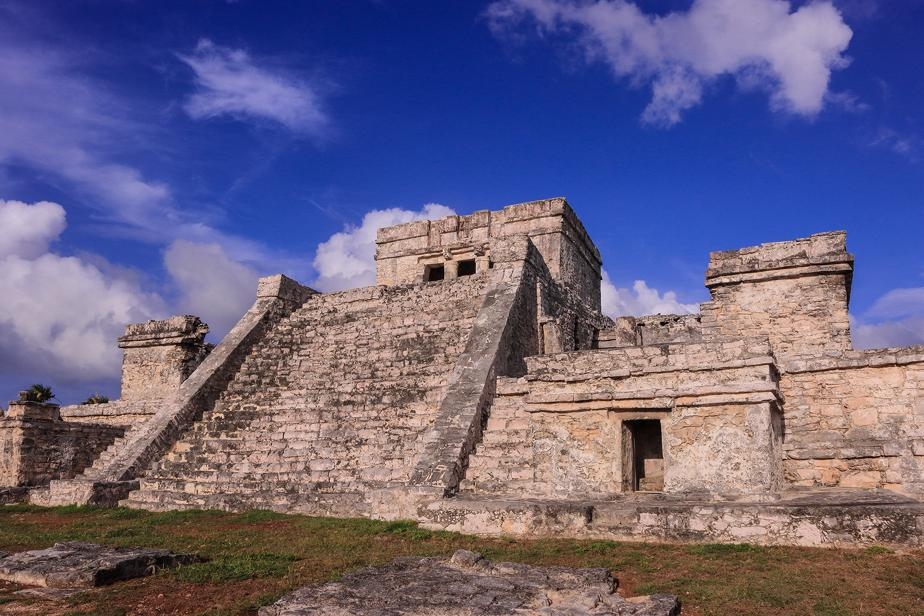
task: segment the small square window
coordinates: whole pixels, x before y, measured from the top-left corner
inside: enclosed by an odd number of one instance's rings
[[[430,265],[426,266],[425,271],[425,281],[439,281],[445,279],[445,269],[444,265],[440,264],[441,265]]]
[[[476,264],[475,260],[466,260],[458,262],[458,267],[457,274],[459,277],[464,276],[468,276],[472,275],[476,273]]]

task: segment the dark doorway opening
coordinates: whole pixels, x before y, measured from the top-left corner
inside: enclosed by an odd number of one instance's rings
[[[660,420],[648,419],[623,421],[623,491],[662,491],[664,483],[664,463]]]
[[[428,265],[425,269],[425,281],[439,281],[445,279],[445,269],[444,265]]]
[[[457,274],[459,277],[464,276],[468,276],[476,274],[476,264],[475,260],[464,260],[458,262],[458,267]]]

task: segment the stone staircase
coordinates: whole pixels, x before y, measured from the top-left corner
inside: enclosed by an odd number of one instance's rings
[[[153,510],[196,508],[243,509],[254,507],[339,515],[357,515],[368,492],[406,485],[422,451],[421,436],[433,425],[453,370],[466,347],[489,280],[488,272],[464,278],[416,286],[374,287],[312,297],[265,336],[243,362],[240,369],[216,402],[147,474],[123,505]]]
[[[529,419],[524,409],[523,396],[526,389],[520,380],[512,378],[497,378],[497,392],[481,440],[470,457],[465,477],[460,484],[460,492],[502,495],[518,495],[527,498],[532,492],[534,476],[531,468],[522,461],[532,459],[532,440],[529,430]]]

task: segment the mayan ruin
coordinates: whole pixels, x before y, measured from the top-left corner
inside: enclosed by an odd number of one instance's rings
[[[924,347],[853,350],[848,312],[854,261],[844,231],[711,253],[704,281],[711,296],[697,314],[610,318],[601,314],[601,257],[592,239],[565,198],[553,198],[459,216],[412,222],[377,230],[375,286],[323,294],[280,275],[261,279],[253,305],[214,349],[203,341],[209,327],[193,315],[129,325],[117,343],[123,351],[121,398],[108,404],[64,405],[15,400],[0,423],[0,477],[5,498],[43,505],[116,505],[158,511],[192,509],[267,510],[314,515],[416,520],[422,527],[488,535],[696,541],[817,546],[888,544],[920,547],[924,536]]]

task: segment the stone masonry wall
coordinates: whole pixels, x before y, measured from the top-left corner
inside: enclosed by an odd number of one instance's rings
[[[119,338],[119,346],[124,350],[121,386],[121,399],[127,401],[172,398],[181,385],[208,354],[210,347],[203,342],[208,328],[197,316],[173,316],[169,319],[128,325],[123,336]]]
[[[360,494],[366,490],[406,484],[419,454],[419,437],[433,421],[454,361],[464,349],[487,282],[487,273],[448,281],[392,287],[374,287],[312,297],[260,341],[217,403],[142,481],[142,489],[132,495],[133,504],[156,508],[197,507],[243,508],[253,506],[307,510],[316,494]],[[350,512],[351,497],[345,497],[329,512]]]
[[[33,486],[44,485],[54,479],[70,479],[89,466],[98,455],[125,432],[122,428],[97,424],[68,422],[61,420],[56,405],[32,403],[11,403],[6,416],[0,418],[0,486]]]
[[[866,488],[883,488],[906,493],[924,493],[924,346],[901,349],[851,352],[836,358],[805,359],[788,363],[781,378],[781,388],[785,397],[785,470],[787,480],[795,485]]]
[[[483,438],[471,460],[462,489],[490,493],[544,496],[548,498],[607,497],[622,491],[622,424],[626,420],[655,419],[662,420],[666,492],[767,493],[779,488],[781,475],[777,377],[766,341],[740,341],[735,343],[671,345],[546,355],[527,358],[529,370],[523,379],[499,381],[497,395]]]
[[[451,216],[431,221],[418,221],[381,229],[377,233],[376,267],[378,285],[391,285],[422,282],[427,266],[444,266],[446,278],[455,278],[459,260],[475,260],[477,272],[488,268],[496,260],[492,254],[494,240],[517,236],[528,236],[538,251],[552,277],[575,291],[594,309],[600,310],[600,254],[580,221],[564,198],[555,198],[507,206],[499,211],[479,211],[466,216]]]

